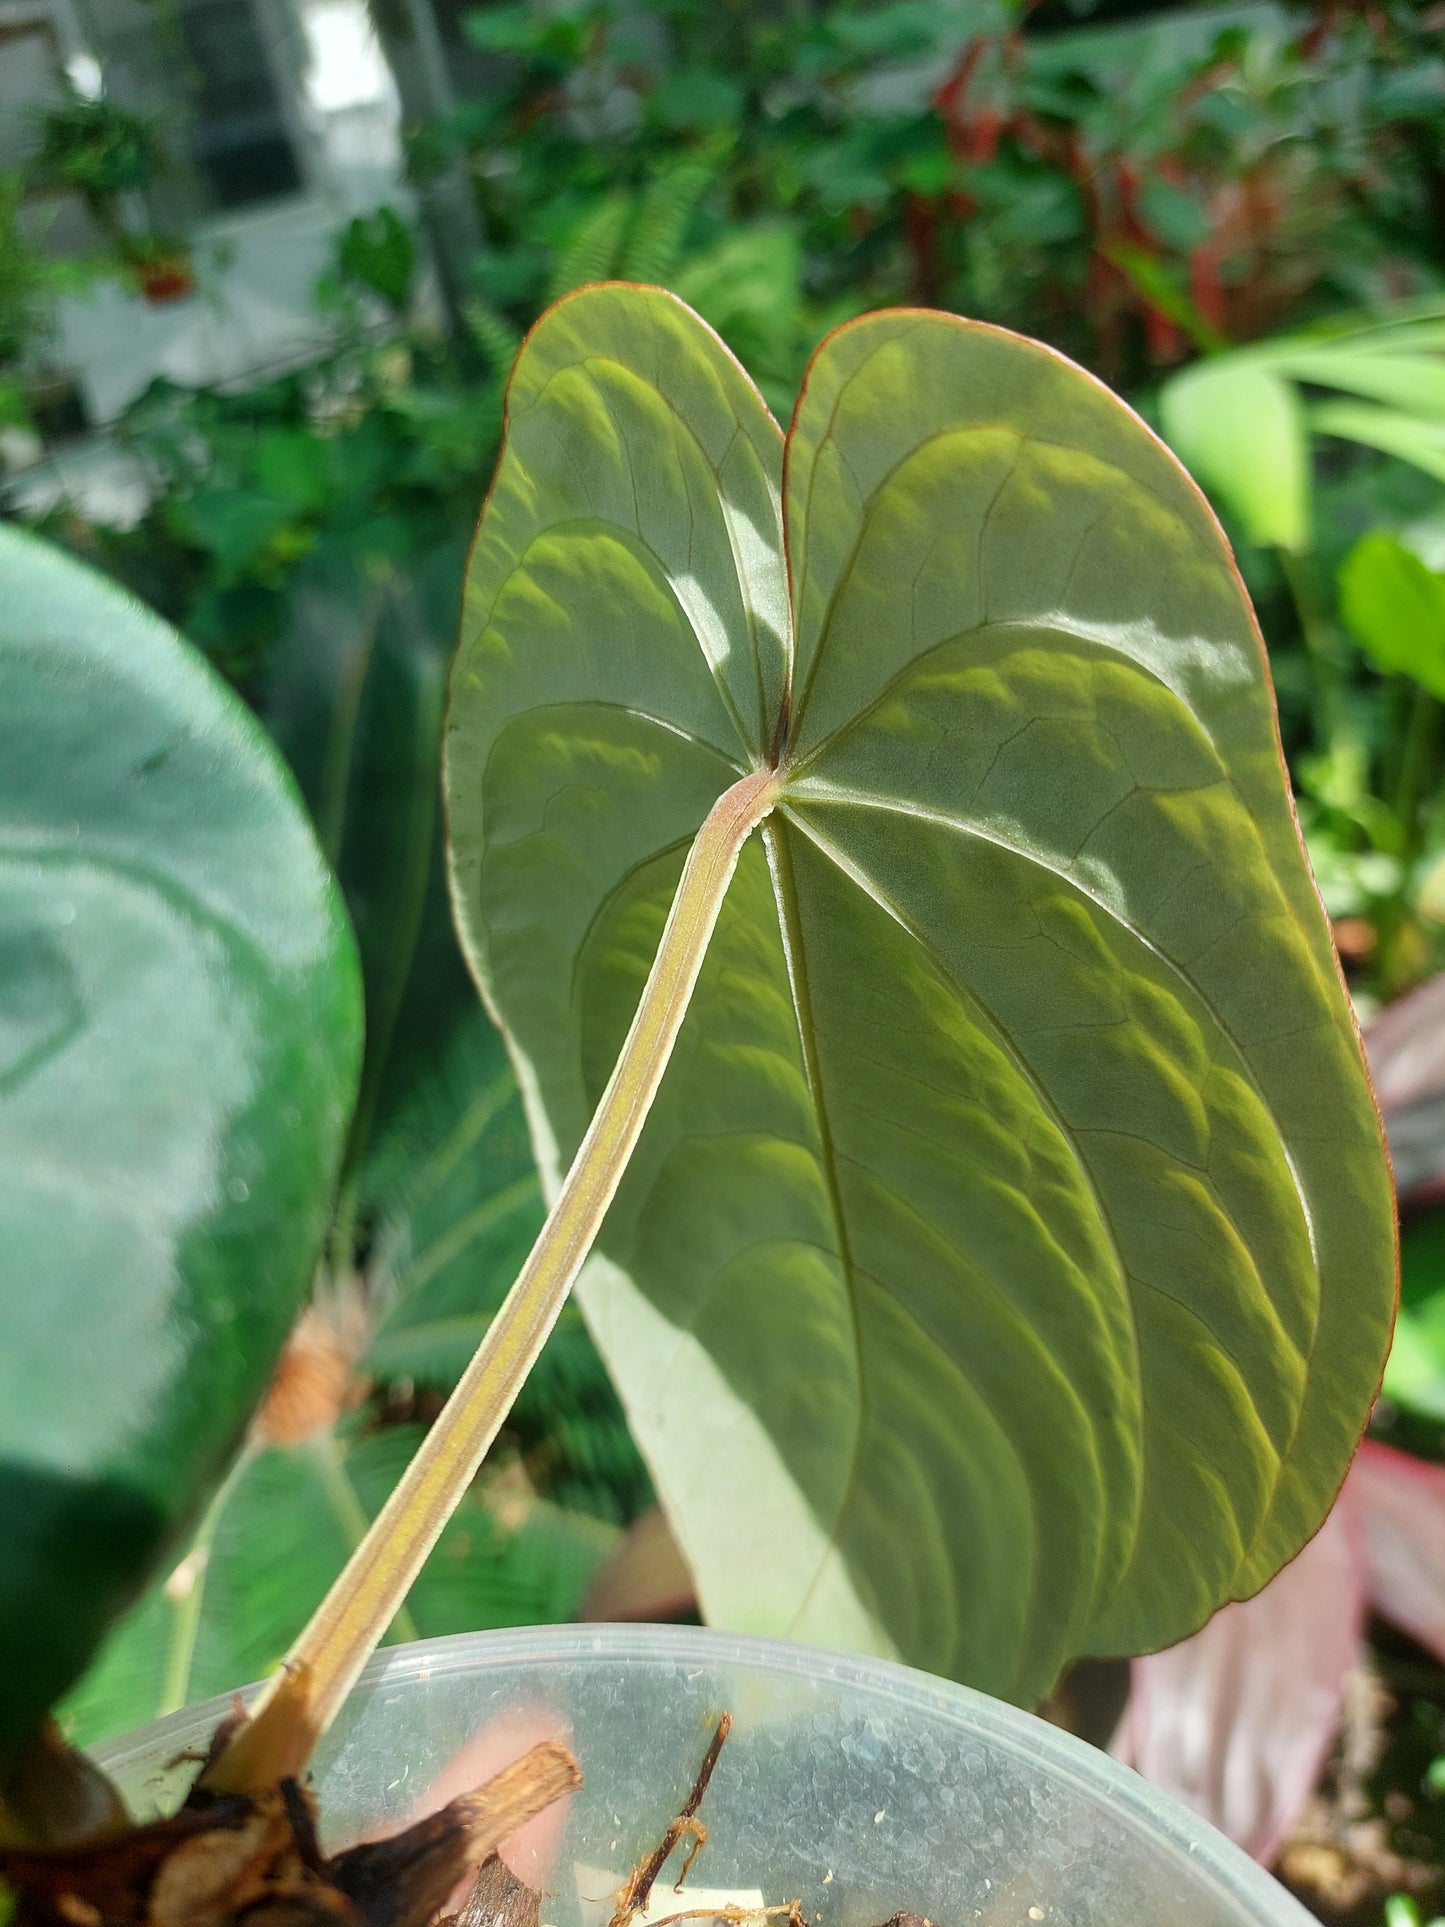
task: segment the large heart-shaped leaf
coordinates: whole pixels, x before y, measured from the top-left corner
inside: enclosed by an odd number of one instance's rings
[[[736,363],[693,315],[657,290],[587,289],[543,317],[513,371],[504,451],[473,552],[447,744],[455,893],[478,981],[508,1030],[547,1187],[576,1148],[626,1032],[690,839],[719,793],[749,769],[776,761],[783,796],[743,853],[671,1065],[582,1285],[584,1303],[713,1620],[892,1653],[1024,1699],[1047,1687],[1067,1656],[1161,1646],[1262,1585],[1320,1523],[1354,1449],[1388,1342],[1394,1274],[1390,1185],[1356,1035],[1291,815],[1259,635],[1218,525],[1178,463],[1111,394],[1056,354],[998,330],[918,311],[873,315],[836,331],[814,358],[786,444]]]
[[[195,1513],[237,1441],[310,1279],[356,1085],[361,1023],[357,962],[338,896],[281,761],[252,716],[177,636],[116,588],[31,538],[0,528],[0,1545],[0,1750],[19,1739],[81,1668],[109,1620],[131,1600]]]

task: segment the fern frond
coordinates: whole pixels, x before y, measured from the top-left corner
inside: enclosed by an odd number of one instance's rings
[[[619,190],[606,196],[583,215],[558,253],[548,290],[548,302],[555,301],[579,286],[611,278],[616,274],[624,238],[633,212],[634,197],[626,191]]]
[[[504,376],[510,368],[521,345],[521,332],[497,309],[482,297],[477,296],[466,302],[464,319],[474,342],[484,353],[494,374]]]
[[[373,1143],[357,1178],[358,1208],[380,1228],[376,1247],[384,1247],[386,1229],[411,1214],[431,1207],[458,1171],[483,1143],[504,1151],[508,1158],[508,1178],[531,1166],[516,1088],[502,1040],[482,1009],[475,1008],[456,1024],[431,1065]]]
[[[697,204],[716,178],[716,170],[702,159],[686,158],[659,171],[642,194],[619,265],[622,279],[661,285],[669,284],[681,258],[687,227]]]

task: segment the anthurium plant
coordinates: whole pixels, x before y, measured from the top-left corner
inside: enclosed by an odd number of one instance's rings
[[[930,311],[881,312],[838,329],[814,355],[786,437],[739,366],[697,316],[658,289],[591,286],[551,308],[524,343],[509,384],[505,441],[470,561],[444,753],[454,907],[478,984],[513,1053],[550,1214],[471,1368],[265,1698],[205,1769],[213,1797],[254,1794],[301,1769],[485,1453],[575,1281],[712,1620],[897,1656],[1030,1703],[1074,1656],[1143,1651],[1178,1639],[1264,1584],[1316,1531],[1344,1477],[1380,1377],[1395,1299],[1393,1195],[1359,1042],[1291,812],[1261,639],[1223,536],[1180,464],[1110,392],[1057,354],[1006,332]],[[329,924],[326,884],[304,854],[253,856],[246,871],[274,937]],[[22,629],[4,671],[113,746],[119,733],[82,690],[54,686]],[[349,1088],[353,1039],[310,1024],[311,1105]],[[91,767],[73,752],[17,785],[73,819]],[[311,1253],[328,1160],[317,1151],[301,1173],[312,1208],[280,1257],[292,1297]],[[216,808],[194,763],[156,738],[123,765],[132,782],[162,767]],[[47,1337],[26,1340],[51,1404],[87,1395]],[[58,629],[75,649],[101,619],[57,562],[72,599]],[[219,1303],[258,1287],[239,1231],[234,1272],[204,1274]],[[103,1264],[58,1245],[45,1262],[104,1295]],[[270,1156],[319,1132],[305,1109],[271,1118]],[[122,1062],[106,1130],[147,1094]],[[172,1436],[136,1394],[150,1457],[168,1464]],[[181,956],[225,1007],[226,979]],[[331,955],[328,1011],[347,968]]]

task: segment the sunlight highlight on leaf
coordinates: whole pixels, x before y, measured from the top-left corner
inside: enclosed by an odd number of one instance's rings
[[[549,1194],[580,1139],[630,1023],[692,837],[723,789],[776,759],[782,795],[739,861],[674,1057],[579,1291],[712,1620],[900,1656],[1026,1701],[1047,1689],[1068,1657],[1165,1645],[1263,1584],[1318,1526],[1359,1436],[1387,1342],[1393,1295],[1392,1198],[1359,1046],[1290,811],[1260,638],[1218,526],[1178,463],[1110,393],[1054,353],[1000,331],[917,310],[874,315],[835,331],[814,358],[786,444],[727,351],[676,300],[616,285],[576,294],[538,323],[513,372],[506,445],[473,554],[446,741],[454,890],[473,968],[513,1047]],[[730,627],[727,654],[688,620],[682,584],[701,582]],[[761,571],[732,539],[739,513],[772,533]],[[793,619],[781,652],[768,614],[786,582]]]

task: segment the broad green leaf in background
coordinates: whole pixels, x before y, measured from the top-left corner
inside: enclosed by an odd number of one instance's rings
[[[393,208],[384,204],[369,214],[353,217],[337,241],[338,269],[379,295],[389,306],[401,312],[409,302],[415,278],[415,246],[409,230]]]
[[[414,1425],[366,1433],[352,1419],[297,1443],[249,1449],[215,1501],[192,1548],[107,1641],[97,1660],[59,1714],[73,1743],[84,1747],[265,1675],[278,1662],[392,1488],[420,1438]],[[618,1538],[614,1527],[511,1492],[508,1505],[489,1504],[485,1486],[473,1492],[450,1522],[392,1630],[392,1638],[408,1639],[571,1618],[598,1563]]]
[[[1436,1423],[1445,1421],[1445,1211],[1440,1204],[1445,1191],[1445,975],[1435,975],[1376,1013],[1365,1031],[1366,1048],[1386,1130],[1400,1209],[1400,1307],[1382,1388],[1387,1399],[1407,1413]]]
[[[1434,695],[1445,700],[1445,578],[1432,572],[1419,557],[1388,533],[1376,531],[1359,540],[1340,567],[1339,581],[1341,610],[1346,625],[1381,669],[1405,674]]]
[[[1394,1339],[1383,1382],[1384,1394],[1408,1411],[1438,1422],[1445,1422],[1445,1214],[1436,1206],[1407,1218],[1401,1230],[1401,1306]]]
[[[817,331],[804,300],[802,247],[796,233],[783,226],[759,225],[730,230],[713,246],[689,258],[668,281],[668,286],[706,320],[744,361],[770,406],[786,416],[796,393],[800,369]],[[863,304],[857,301],[833,308],[831,321],[850,317]]]
[[[0,1750],[21,1740],[187,1528],[237,1443],[311,1277],[356,1087],[361,1000],[355,953],[338,896],[281,760],[244,706],[172,631],[113,586],[33,539],[0,527],[0,1544]]]
[[[473,552],[446,744],[454,892],[478,982],[506,1028],[549,1193],[579,1142],[629,1024],[689,843],[717,796],[743,773],[776,759],[783,798],[743,853],[671,1064],[580,1291],[711,1620],[893,1654],[1024,1700],[1046,1689],[1071,1654],[1149,1649],[1188,1634],[1223,1600],[1255,1591],[1318,1525],[1341,1480],[1378,1382],[1395,1295],[1391,1190],[1355,1031],[1290,813],[1260,638],[1217,524],[1172,457],[1113,396],[1058,355],[1000,331],[917,310],[871,316],[834,332],[813,361],[787,447],[738,367],[694,315],[656,289],[586,289],[543,317],[512,374],[505,448]]]

